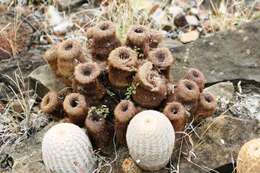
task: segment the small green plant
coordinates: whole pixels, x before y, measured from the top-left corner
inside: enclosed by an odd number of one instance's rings
[[[130,99],[132,95],[136,93],[136,86],[132,84],[128,86],[125,94],[125,99],[129,100]]]
[[[98,107],[94,106],[90,107],[89,111],[88,112],[88,116],[99,117],[101,117],[106,118],[109,114],[110,113],[109,109],[106,105],[102,105]]]
[[[112,91],[108,89],[106,89],[108,95],[111,97],[115,96],[116,94]]]

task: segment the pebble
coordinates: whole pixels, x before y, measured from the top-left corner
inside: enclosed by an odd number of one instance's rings
[[[185,17],[187,22],[190,26],[198,26],[199,25],[199,21],[196,16],[190,15],[188,15]]]
[[[199,32],[196,30],[192,30],[194,31],[190,31],[186,33],[181,34],[179,37],[180,41],[183,43],[187,43],[197,40],[199,37]]]

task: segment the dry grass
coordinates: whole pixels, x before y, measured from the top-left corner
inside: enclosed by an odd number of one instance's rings
[[[210,11],[209,16],[209,22],[205,25],[204,26],[205,31],[208,32],[225,31],[223,30],[233,29],[237,26],[242,25],[240,24],[246,23],[252,21],[255,17],[254,7],[257,1],[257,0],[254,1],[250,7],[248,4],[246,4],[245,0],[222,0],[219,5],[217,4],[212,0],[210,0],[210,4],[212,11]]]
[[[33,90],[29,89],[25,79],[22,74],[20,70],[14,73],[14,79],[8,76],[4,76],[12,83],[15,88],[9,87],[12,92],[7,96],[8,102],[3,113],[1,113],[0,124],[0,139],[1,143],[0,148],[0,154],[5,150],[7,146],[20,144],[19,143],[23,140],[27,138],[35,132],[42,128],[48,123],[48,119],[40,112],[34,109],[34,104],[35,106],[37,94]]]

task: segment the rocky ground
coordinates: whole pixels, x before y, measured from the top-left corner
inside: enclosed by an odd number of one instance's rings
[[[167,33],[161,45],[170,48],[176,61],[171,70],[171,80],[177,81],[189,67],[199,68],[207,77],[207,90],[211,92],[217,97],[218,103],[217,111],[213,117],[193,126],[189,126],[185,137],[177,141],[171,164],[157,173],[172,172],[189,173],[218,172],[223,173],[232,172],[239,149],[245,142],[253,138],[260,137],[260,21],[256,20],[231,29],[209,34],[201,33],[201,38],[196,38],[188,44],[182,44],[180,39],[174,39],[173,35],[180,32],[174,29]],[[1,109],[0,132],[0,172],[7,173],[11,172],[18,173],[46,173],[41,156],[41,141],[44,133],[58,121],[51,119],[39,111],[38,104],[40,98],[50,89],[58,90],[63,87],[54,77],[42,59],[42,54],[52,41],[54,43],[64,38],[54,34],[49,37],[41,37],[47,30],[39,30],[42,17],[39,12],[41,8],[36,14],[27,18],[22,18],[22,25],[18,28],[25,29],[17,34],[27,34],[24,41],[17,41],[18,47],[15,52],[11,51],[7,52],[0,51],[0,106],[6,107]],[[127,149],[123,147],[119,148],[111,146],[106,158],[99,164],[103,172],[121,172],[121,165],[123,160],[128,157]],[[7,26],[17,13],[13,13],[7,10],[3,10],[1,17],[2,26]],[[67,33],[65,37],[75,37],[84,41],[80,30],[73,31],[74,36]],[[84,5],[80,7],[81,1],[75,1],[75,6],[85,9]],[[20,14],[27,14],[25,10],[20,10]],[[59,5],[59,8],[63,9],[68,7]],[[81,15],[77,11],[70,14]],[[12,119],[4,118],[12,115]],[[8,76],[15,80],[13,82]],[[14,27],[10,27],[11,32]],[[26,115],[30,115],[28,120]]]

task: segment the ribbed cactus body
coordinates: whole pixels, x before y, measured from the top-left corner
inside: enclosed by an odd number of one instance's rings
[[[139,113],[131,120],[129,125],[128,125],[126,137],[130,155],[135,161],[142,169],[151,171],[158,170],[162,168],[169,162],[174,146],[175,137],[175,133],[173,128],[170,122],[166,116],[160,112],[151,110],[146,110],[148,111],[143,111]]]
[[[75,125],[70,123],[62,123],[52,127],[52,128],[47,131],[43,139],[42,146],[42,156],[48,172],[55,173],[90,173],[94,171],[95,165],[95,159],[93,153],[92,146],[87,135],[86,135],[82,129]]]

